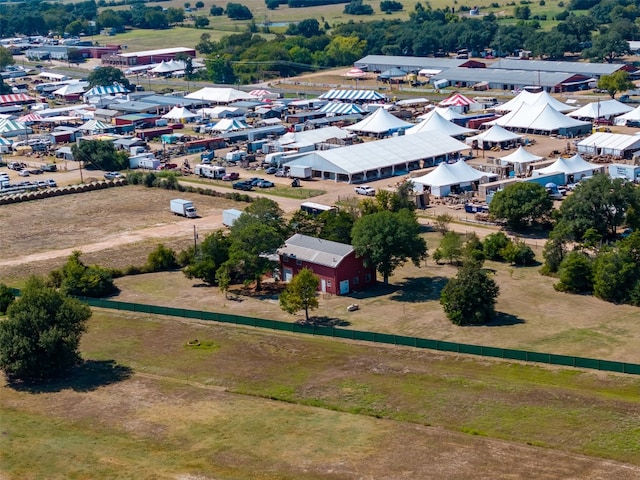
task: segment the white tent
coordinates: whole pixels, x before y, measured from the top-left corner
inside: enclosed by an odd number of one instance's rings
[[[200,116],[206,118],[225,118],[239,116],[243,116],[243,110],[238,107],[222,106],[210,108],[202,108],[197,110],[196,113]]]
[[[211,130],[216,131],[225,132],[250,128],[249,126],[242,122],[236,119],[230,119],[226,118],[219,121],[213,126],[212,125]]]
[[[422,120],[428,118],[432,113],[434,111],[438,112],[438,114],[447,120],[451,121],[465,118],[465,116],[459,113],[453,109],[449,107],[436,107],[429,112],[428,112],[417,117],[417,119]]]
[[[89,84],[88,82],[79,82],[67,84],[58,89],[53,92],[53,95],[61,96],[80,95],[84,93]]]
[[[514,169],[516,173],[523,173],[527,165],[533,162],[538,161],[543,159],[543,157],[533,154],[525,149],[522,145],[516,151],[499,159],[502,165],[510,164],[514,164]]]
[[[366,117],[362,121],[344,128],[350,131],[357,132],[379,134],[387,134],[393,131],[409,128],[413,125],[396,117],[384,109],[380,108]]]
[[[206,87],[184,96],[185,98],[197,100],[201,100],[205,102],[220,104],[226,104],[242,100],[256,100],[257,97],[233,88],[224,88]]]
[[[519,109],[524,104],[533,106],[550,105],[556,110],[562,113],[575,110],[575,107],[562,102],[551,96],[548,92],[544,91],[537,93],[532,93],[524,90],[511,100],[503,104],[495,106],[495,110],[501,112],[509,112]]]
[[[550,104],[540,104],[536,106],[524,103],[519,108],[495,120],[487,122],[487,125],[499,125],[504,127],[524,130],[528,131],[547,132],[557,132],[562,135],[575,135],[588,132],[591,128],[591,122],[586,122],[574,119],[565,115],[558,111]]]
[[[170,63],[171,62],[166,62],[163,60],[162,62],[151,69],[149,71],[153,73],[158,73],[160,74],[165,73],[169,73],[179,69],[180,68],[176,68],[174,69]]]
[[[449,121],[444,118],[434,109],[426,115],[424,120],[416,125],[406,130],[404,134],[409,135],[421,132],[434,131],[451,136],[458,136],[476,132],[476,130],[463,127]]]
[[[93,133],[100,132],[104,132],[115,128],[111,125],[97,120],[89,120],[79,127],[78,126],[79,131]]]
[[[174,106],[170,111],[162,116],[162,118],[179,121],[184,119],[184,120],[196,117],[199,115],[193,113],[186,108],[182,106],[183,107]]]
[[[634,135],[617,134],[604,132],[596,132],[578,143],[577,146],[578,153],[598,155],[610,155],[618,157],[624,157],[626,152],[632,152],[640,150],[640,136]]]
[[[565,183],[573,183],[580,180],[585,177],[589,177],[598,172],[602,171],[603,167],[591,163],[586,161],[578,154],[577,154],[570,158],[559,157],[553,164],[543,168],[533,170],[532,176],[542,176],[557,173],[563,173],[565,176]]]
[[[411,179],[414,183],[430,187],[431,193],[435,196],[440,197],[449,195],[453,187],[457,187],[461,190],[468,190],[473,182],[479,182],[482,177],[487,176],[487,174],[473,168],[467,164],[462,159],[453,164],[441,163],[432,171],[423,176]]]
[[[627,113],[633,110],[633,108],[614,99],[611,100],[594,102],[586,105],[568,114],[570,116],[576,118],[588,118],[593,119],[614,117],[621,114]]]
[[[494,125],[489,129],[477,135],[465,139],[466,143],[470,145],[476,140],[480,146],[485,143],[490,144],[502,144],[516,141],[522,137],[522,136],[509,131],[498,125]]]
[[[615,122],[616,125],[626,125],[628,121],[640,122],[640,105],[634,109],[620,116],[616,117]]]
[[[279,138],[277,142],[283,147],[288,150],[296,150],[300,152],[304,152],[308,150],[314,150],[315,146],[323,143],[331,139],[339,139],[344,140],[354,135],[336,126],[329,126],[329,127],[307,130],[300,132],[289,132]]]

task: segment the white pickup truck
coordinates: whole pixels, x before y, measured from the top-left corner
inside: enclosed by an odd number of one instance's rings
[[[355,187],[355,193],[360,195],[371,196],[375,196],[375,192],[376,193],[374,188],[367,185],[363,185]]]

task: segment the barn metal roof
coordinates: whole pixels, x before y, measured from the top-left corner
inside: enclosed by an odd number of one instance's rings
[[[285,241],[285,245],[278,250],[278,254],[285,255],[295,259],[329,267],[334,269],[353,251],[353,247],[350,245],[322,239],[300,234],[296,234]]]
[[[590,76],[610,75],[625,66],[624,64],[606,63],[594,63],[578,62],[556,61],[532,60],[501,59],[488,66],[489,69],[520,70],[540,72],[561,72],[579,74]]]
[[[485,81],[491,84],[502,84],[518,86],[521,85],[538,85],[544,87],[555,87],[575,78],[576,74],[564,72],[555,72],[499,69],[495,68],[473,69],[458,67],[449,69],[432,77],[432,82],[443,79],[453,82],[457,82],[476,83],[481,81]]]

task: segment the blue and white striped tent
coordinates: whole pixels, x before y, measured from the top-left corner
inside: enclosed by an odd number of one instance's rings
[[[112,95],[122,93],[127,93],[128,91],[126,88],[119,84],[104,86],[97,86],[92,88],[83,94],[83,97],[86,98],[98,96]]]
[[[364,113],[364,110],[356,104],[350,103],[329,102],[329,103],[325,105],[319,109],[320,112],[329,114],[338,115],[360,114]]]
[[[386,97],[382,94],[376,91],[370,90],[331,90],[319,96],[320,99],[331,100],[339,100],[362,101],[377,101],[384,100]]]
[[[0,121],[0,135],[7,137],[11,137],[28,134],[32,133],[32,129],[24,124],[24,123],[13,120],[4,119]]]

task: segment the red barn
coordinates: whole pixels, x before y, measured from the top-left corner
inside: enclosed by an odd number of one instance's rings
[[[312,270],[314,274],[320,277],[319,291],[339,295],[345,295],[353,291],[360,291],[371,287],[376,284],[375,268],[365,266],[362,258],[357,258],[351,245],[321,239],[299,234],[295,234],[286,241],[284,246],[278,250],[283,280],[289,281],[302,269],[306,267]]]

